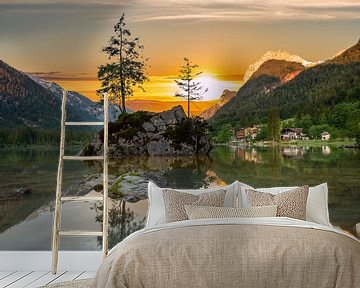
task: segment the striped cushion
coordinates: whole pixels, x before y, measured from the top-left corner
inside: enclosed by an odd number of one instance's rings
[[[275,217],[277,212],[277,206],[268,206],[258,207],[242,208],[220,207],[199,206],[189,205],[185,205],[185,209],[189,219],[193,219],[216,218],[239,218],[262,217]]]

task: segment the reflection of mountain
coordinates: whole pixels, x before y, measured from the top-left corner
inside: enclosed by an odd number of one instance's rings
[[[239,149],[225,146],[216,146],[209,156],[199,157],[142,157],[124,158],[117,162],[110,162],[110,174],[118,175],[134,171],[144,171],[154,182],[163,187],[184,188],[194,188],[231,183],[237,180],[258,187],[308,185],[312,186],[325,182],[329,184],[329,203],[331,220],[336,224],[349,224],[359,222],[360,216],[359,206],[360,202],[358,174],[360,159],[360,153],[354,150],[331,147],[331,154],[323,155],[329,151],[327,147],[307,148],[301,158],[290,158],[286,157],[280,147],[270,148]],[[32,183],[35,192],[32,196],[13,201],[6,201],[0,202],[0,233],[6,229],[32,217],[37,217],[39,207],[41,212],[45,204],[51,210],[53,206],[53,202],[48,203],[53,199],[56,183],[56,166],[58,154],[55,150],[48,152],[41,150],[15,150],[0,150],[0,169],[2,173],[0,194],[9,188],[15,188],[19,185]],[[133,204],[115,202],[112,212],[112,222],[115,228],[111,232],[113,243],[121,239],[130,232],[143,226],[142,220],[146,213],[146,202],[140,202]],[[70,186],[80,180],[83,175],[89,173],[88,169],[82,165],[68,167],[65,177],[66,183]],[[97,171],[103,167],[92,164],[91,171]],[[40,231],[44,233],[43,227],[35,227],[33,235]],[[131,205],[143,204],[136,212]],[[28,228],[26,221],[20,229]],[[52,214],[48,213],[47,219],[51,218]],[[141,209],[142,213],[137,212]]]
[[[43,149],[20,149],[16,148],[10,149],[2,148],[0,151],[0,169],[1,173],[0,188],[0,233],[11,227],[25,220],[35,211],[45,205],[47,206],[51,200],[55,198],[56,178],[56,172],[58,157],[58,153],[57,149]],[[71,185],[77,185],[80,181],[82,176],[89,171],[80,163],[70,163],[66,168],[63,175],[64,179],[64,191],[67,191]],[[24,186],[30,186],[34,192],[30,195],[20,195],[15,191]],[[75,149],[69,149],[70,154],[75,153]],[[11,200],[2,200],[2,198],[11,198]]]
[[[48,194],[48,196],[44,195],[42,195],[35,197],[20,197],[16,199],[8,200],[0,200],[0,233],[4,232],[11,227],[23,221],[38,209],[44,206],[44,204],[48,203],[51,198]]]

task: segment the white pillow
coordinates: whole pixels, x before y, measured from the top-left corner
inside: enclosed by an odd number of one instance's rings
[[[163,191],[170,188],[160,188],[155,184],[149,181],[148,187],[148,191],[149,205],[147,219],[146,227],[151,227],[159,224],[166,223],[165,214],[165,207],[163,197]],[[237,181],[229,185],[225,186],[212,187],[207,189],[193,189],[189,190],[181,189],[172,189],[177,191],[184,192],[195,195],[199,195],[203,193],[206,193],[218,191],[219,189],[227,191],[226,192],[224,204],[225,207],[234,207],[236,202],[236,198],[239,192],[240,183]]]
[[[314,187],[309,187],[309,192],[307,201],[306,212],[306,220],[312,222],[332,227],[329,219],[328,202],[328,188],[327,183],[324,183]],[[255,189],[256,191],[274,194],[275,195],[298,187],[272,187],[270,188],[261,188]],[[241,198],[240,207],[249,207],[249,206],[245,192],[242,188],[240,192]]]

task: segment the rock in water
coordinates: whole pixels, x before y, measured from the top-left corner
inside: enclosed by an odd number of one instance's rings
[[[16,190],[16,192],[20,194],[29,195],[33,193],[33,189],[27,186],[25,186],[21,188]]]
[[[146,199],[147,195],[148,179],[144,177],[141,173],[129,172],[131,173],[124,174],[115,179],[109,189],[109,197],[114,198],[123,199],[128,202],[136,202],[142,199]]]
[[[86,175],[79,185],[78,191],[77,191],[76,195],[83,195],[87,193],[92,190],[94,190],[97,192],[102,192],[103,188],[103,175],[102,173],[98,173],[96,174],[92,174]],[[108,175],[108,182],[110,186],[116,178],[116,177],[112,175]]]
[[[186,114],[181,106],[176,106],[170,110],[159,113],[155,113],[140,111],[130,114],[122,114],[115,123],[109,123],[109,156],[113,158],[129,155],[148,155],[152,156],[165,155],[181,155],[208,154],[212,147],[208,138],[204,132],[207,128],[198,129],[194,127],[198,122],[186,118]],[[94,140],[78,153],[85,156],[96,155],[102,155],[103,151],[103,130],[95,136]]]

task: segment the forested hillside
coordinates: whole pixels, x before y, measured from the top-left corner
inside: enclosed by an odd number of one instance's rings
[[[42,87],[37,84],[26,75],[16,70],[0,60],[0,127],[12,127],[22,125],[35,127],[52,128],[59,126],[60,120],[60,101],[56,99],[47,91]]]
[[[291,79],[291,75],[295,75],[306,69],[302,64],[295,62],[291,62],[283,60],[268,60],[262,64],[259,68],[240,89],[235,97],[231,99],[228,103],[218,110],[214,117],[210,119],[214,126],[221,126],[229,123],[234,125],[239,122],[245,124],[251,122],[258,121],[257,117],[254,113],[256,109],[260,106],[258,105],[266,107],[267,104],[263,103],[263,100],[267,98],[272,91],[290,79]]]
[[[249,80],[239,91],[237,95],[227,104],[223,106],[210,121],[217,131],[224,125],[229,123],[234,127],[266,123],[268,112],[271,107],[278,109],[281,119],[296,118],[299,124],[304,117],[309,123],[304,127],[308,131],[311,126],[327,125],[328,130],[333,130],[341,136],[351,136],[352,130],[359,126],[360,117],[360,42],[333,59],[305,70],[283,85],[279,85],[266,94],[263,87],[272,83],[276,83],[276,77],[271,77],[259,71],[255,73],[256,77]]]
[[[62,88],[54,83],[50,83],[40,79],[35,79],[30,77],[26,74],[17,70],[0,60],[0,145],[27,144],[34,144],[51,145],[58,144],[59,140],[59,135],[61,112]],[[67,121],[98,121],[103,119],[103,108],[96,106],[96,103],[75,92],[69,91],[67,101]],[[67,139],[74,143],[78,143],[89,138],[89,131],[93,133],[95,128],[90,127],[68,127]],[[116,120],[118,113],[118,108],[113,106],[109,108],[111,121]],[[77,131],[75,134],[70,131]]]

